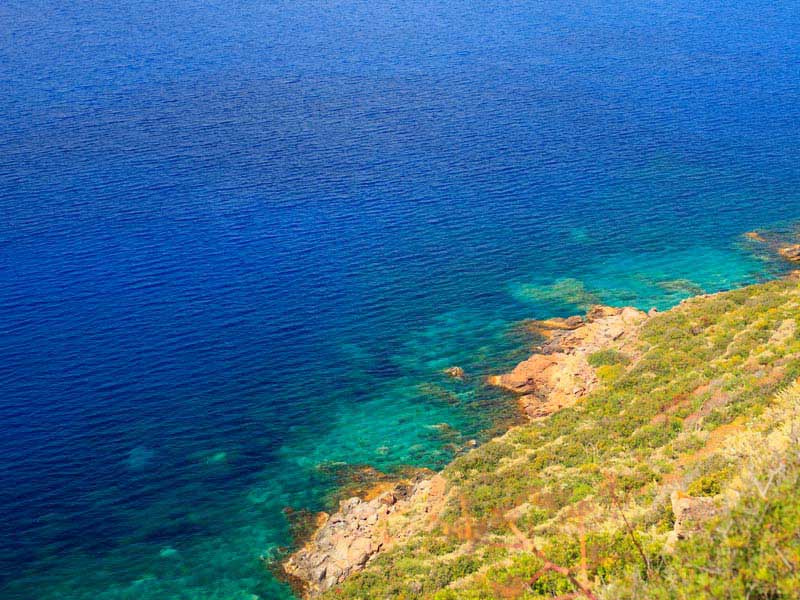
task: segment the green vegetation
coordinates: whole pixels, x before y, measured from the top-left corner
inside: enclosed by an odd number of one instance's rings
[[[648,581],[633,576],[617,583],[609,597],[622,599],[631,598],[699,600],[717,598],[739,598],[762,599],[797,598],[800,592],[800,459],[795,436],[793,452],[781,453],[777,463],[758,472],[748,474],[753,479],[727,514],[711,521],[691,538],[679,545],[674,555],[664,557],[659,573]]]
[[[795,332],[795,320],[800,318],[800,288],[796,279],[784,279],[727,293],[692,299],[647,321],[639,336],[637,353],[627,356],[615,351],[596,352],[590,359],[603,384],[582,402],[542,420],[519,427],[454,461],[444,472],[449,486],[448,504],[432,525],[376,559],[362,572],[326,594],[325,598],[535,599],[569,595],[607,599],[644,598],[796,598],[800,596],[800,462],[797,443],[800,424],[800,338]],[[669,495],[674,491],[713,502],[719,511],[695,526],[668,552],[664,546],[676,523]]]
[[[626,365],[630,363],[630,359],[625,355],[614,349],[609,349],[596,352],[592,354],[587,358],[590,365],[596,368],[601,366]]]

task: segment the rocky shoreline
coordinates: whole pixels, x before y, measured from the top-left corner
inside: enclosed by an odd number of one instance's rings
[[[440,474],[411,481],[403,481],[369,501],[354,497],[341,501],[337,512],[331,515],[321,512],[318,518],[319,527],[309,540],[282,564],[283,570],[305,597],[313,597],[330,589],[354,573],[361,570],[375,557],[416,532],[432,525],[446,502],[446,482]]]
[[[353,496],[341,502],[338,511],[331,515],[320,513],[317,521],[318,527],[308,540],[281,564],[283,571],[305,598],[313,598],[341,583],[350,575],[362,570],[379,555],[415,534],[433,527],[452,493],[443,474],[402,480],[386,489],[385,483],[378,496],[368,500]],[[508,373],[488,377],[486,383],[517,393],[520,410],[531,420],[542,419],[577,403],[599,385],[597,368],[592,365],[592,355],[599,353],[616,353],[626,361],[637,361],[636,342],[639,329],[656,313],[655,309],[647,313],[631,307],[620,308],[595,305],[585,315],[528,322],[528,327],[545,340],[534,353]],[[800,262],[800,245],[781,244],[759,232],[750,232],[744,235],[750,241],[768,246],[770,251],[790,262]],[[698,510],[689,498],[676,496],[673,500],[675,514],[681,516],[680,522],[687,521]],[[458,367],[452,367],[446,371],[449,376],[460,379],[466,374]],[[685,524],[676,528],[676,537],[684,535]]]
[[[320,513],[317,518],[318,527],[309,540],[281,564],[283,571],[306,598],[315,597],[339,584],[352,574],[361,570],[378,555],[414,534],[432,526],[448,499],[446,481],[440,473],[431,476],[402,481],[370,500],[352,497],[340,502],[339,509],[331,515]],[[631,307],[619,308],[598,305],[591,308],[584,316],[533,322],[532,326],[542,331],[546,340],[530,358],[520,363],[510,373],[488,377],[487,383],[507,389],[519,395],[519,407],[529,419],[540,419],[576,403],[597,386],[598,378],[588,359],[593,353],[606,350],[632,352],[636,334],[649,315]]]
[[[596,373],[589,361],[590,354],[601,351],[628,352],[628,356],[632,355],[635,336],[638,329],[647,319],[647,314],[631,307],[617,308],[597,305],[591,308],[585,317],[573,317],[563,320],[551,320],[532,323],[533,328],[544,328],[547,340],[536,353],[516,366],[510,373],[489,378],[488,383],[502,387],[520,395],[518,400],[521,410],[531,419],[544,418],[557,411],[573,405],[595,388],[598,382]]]

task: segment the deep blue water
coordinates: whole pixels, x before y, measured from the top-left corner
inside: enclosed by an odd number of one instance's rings
[[[5,0],[0,6],[0,596],[4,599],[266,599],[290,597],[258,559],[290,541],[283,507],[326,508],[341,465],[441,467],[468,438],[484,439],[492,425],[513,417],[513,400],[480,384],[483,376],[509,367],[527,353],[519,319],[576,313],[592,301],[666,307],[699,290],[715,291],[771,277],[785,268],[742,241],[743,231],[789,223],[800,215],[800,12],[794,2],[688,1],[400,2],[242,0],[94,1]],[[451,382],[439,371],[460,364],[471,375],[466,383]]]

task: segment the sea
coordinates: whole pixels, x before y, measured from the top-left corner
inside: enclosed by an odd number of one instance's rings
[[[373,469],[391,476],[412,467],[435,469],[518,420],[514,398],[485,384],[485,376],[511,369],[535,344],[523,321],[582,313],[594,303],[666,309],[688,297],[766,280],[790,269],[744,232],[793,228],[800,214],[800,12],[793,1],[585,0],[387,0],[4,0],[0,5],[0,599],[9,600],[285,600],[295,597],[273,568],[290,549],[302,515],[333,508],[350,481]],[[442,372],[453,365],[465,370],[463,381]]]

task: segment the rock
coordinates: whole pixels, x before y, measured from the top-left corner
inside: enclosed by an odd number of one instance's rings
[[[498,385],[520,393],[528,393],[549,388],[554,378],[555,370],[563,361],[555,355],[534,354],[528,359],[518,364],[510,373],[501,376],[497,379]]]
[[[794,245],[786,246],[779,249],[778,252],[782,257],[790,261],[795,262],[800,262],[800,244],[796,244]]]
[[[746,238],[752,240],[752,241],[763,242],[761,243],[766,242],[766,240],[761,234],[756,231],[751,231],[744,234]]]
[[[397,500],[395,494],[391,492],[387,492],[380,496],[379,499],[381,503],[387,506],[391,506],[395,504]]]
[[[567,318],[564,321],[565,328],[570,329],[574,329],[583,325],[585,322],[583,317],[576,315]]]
[[[347,562],[354,566],[363,567],[373,552],[372,543],[370,539],[366,537],[361,537],[355,539],[350,545],[346,553]]]
[[[465,379],[465,373],[464,369],[458,366],[453,366],[444,370],[444,373],[454,379],[461,380]]]
[[[495,386],[503,387],[503,375],[490,375],[486,377],[486,384]]]
[[[573,316],[566,318],[560,318],[560,317],[542,320],[535,320],[524,322],[529,330],[545,337],[549,337],[558,331],[566,331],[576,329],[584,324],[583,318],[579,316]]]
[[[669,553],[673,552],[678,541],[685,539],[702,528],[703,523],[717,514],[719,509],[714,499],[710,497],[693,497],[677,490],[672,492],[670,497],[675,521],[673,530],[669,535],[665,544],[665,551]]]
[[[588,321],[593,321],[604,318],[618,315],[623,310],[619,308],[601,305],[592,305],[586,315]]]
[[[283,562],[283,569],[293,580],[302,584],[305,597],[317,596],[337,585],[350,575],[363,569],[375,556],[423,529],[434,527],[451,496],[446,480],[440,474],[421,479],[413,478],[401,483],[381,482],[389,487],[365,498],[351,497],[342,501],[337,512],[319,521],[320,525],[305,545]],[[591,308],[586,318],[574,317],[547,323],[560,328],[548,343],[547,352],[539,352],[519,364],[509,373],[489,378],[489,382],[518,393],[522,410],[532,419],[541,418],[574,404],[593,389],[599,381],[588,360],[590,354],[603,349],[616,349],[632,356],[635,351],[635,334],[648,315],[633,308],[613,308],[596,305]],[[463,376],[463,371],[455,366],[445,372],[453,377]],[[466,445],[474,447],[478,443],[472,440]]]
[[[569,404],[560,399],[543,399],[533,395],[524,395],[519,398],[518,402],[521,410],[529,419],[533,420],[545,418],[566,407]]]
[[[325,579],[327,572],[327,567],[324,563],[315,568],[311,570],[311,579],[317,583],[321,582]]]
[[[531,419],[543,418],[575,403],[593,389],[598,381],[594,370],[588,362],[589,355],[599,350],[611,348],[624,349],[629,346],[628,341],[648,317],[645,313],[633,308],[617,308],[595,305],[589,311],[586,318],[570,321],[575,325],[580,320],[580,325],[553,337],[540,351],[518,364],[510,373],[487,378],[489,384],[503,387],[521,395],[519,402],[521,410]]]
[[[619,313],[624,323],[629,324],[639,324],[644,318],[645,314],[641,311],[632,307],[624,307],[620,313]]]
[[[394,489],[383,493],[368,501],[355,497],[341,501],[339,511],[324,520],[308,542],[281,564],[284,571],[292,581],[301,585],[304,597],[314,597],[336,586],[353,573],[362,570],[376,554],[390,547],[400,539],[405,539],[437,516],[444,506],[446,485],[443,477],[436,475],[413,483],[402,482],[395,485]],[[400,530],[388,535],[393,525]],[[397,521],[404,526],[397,526]]]

